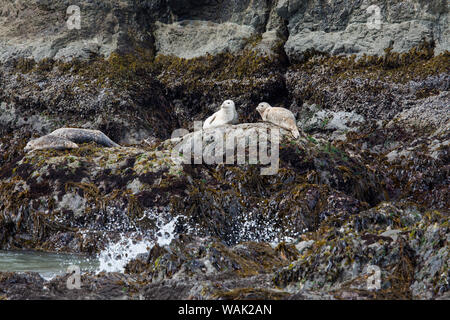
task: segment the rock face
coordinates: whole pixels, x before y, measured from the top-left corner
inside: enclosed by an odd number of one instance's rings
[[[0,249],[80,253],[100,258],[122,240],[146,244],[141,254],[127,261],[119,272],[83,273],[81,291],[66,290],[67,274],[46,282],[37,274],[0,273],[0,299],[47,298],[170,299],[443,299],[449,296],[449,151],[450,145],[449,108],[450,64],[447,1],[300,1],[294,0],[168,1],[70,1],[80,8],[81,28],[68,29],[67,20],[76,24],[76,8],[68,9],[67,1],[0,0]],[[99,130],[121,146],[106,149],[90,141],[77,141],[75,146],[23,152],[29,141],[65,127]],[[255,107],[262,101],[290,110],[304,133],[297,141],[276,125],[263,122]],[[234,100],[240,123],[203,130],[199,123],[218,110],[222,101]],[[381,29],[368,27],[367,22],[378,11],[366,12],[373,3],[380,8]],[[369,272],[380,269],[380,287],[371,290],[367,283]],[[131,255],[129,248],[111,257]]]
[[[189,21],[177,22],[170,24],[157,23],[155,33],[156,49],[159,54],[168,55],[174,55],[179,57],[188,59],[206,55],[207,54],[215,54],[223,52],[227,52],[235,53],[244,49],[248,42],[247,40],[256,35],[255,29],[249,26],[244,26],[229,22],[220,24],[209,21],[195,21]]]
[[[449,49],[449,43],[448,2],[439,0],[433,1],[381,1],[377,2],[352,0],[344,1],[330,1],[320,4],[316,1],[283,0],[278,2],[277,13],[288,22],[289,38],[285,47],[289,56],[294,59],[301,59],[300,54],[307,49],[311,49],[335,55],[340,54],[353,54],[382,55],[385,48],[391,47],[398,52],[408,51],[425,39],[435,39],[437,43],[437,54]]]
[[[2,9],[1,18],[1,34],[2,38],[1,51],[2,60],[17,56],[30,57],[40,60],[47,58],[57,58],[81,56],[88,57],[90,53],[102,52],[109,54],[117,49],[117,36],[113,40],[114,24],[112,15],[107,19],[108,14],[105,10],[99,11],[89,10],[83,14],[84,21],[83,26],[89,26],[84,37],[80,35],[79,29],[70,30],[66,23],[69,17],[66,13],[69,6],[62,1],[55,2],[49,1],[13,1],[5,0],[0,3]],[[100,37],[109,33],[110,39],[100,39],[94,40],[95,36]]]
[[[221,1],[213,4],[208,1],[193,2],[173,1],[120,1],[116,0],[100,1],[75,0],[68,5],[66,1],[20,1],[2,0],[0,4],[1,9],[0,32],[0,60],[4,61],[14,57],[23,57],[41,60],[45,58],[68,59],[77,57],[86,58],[97,54],[109,56],[112,52],[129,52],[137,48],[142,48],[151,52],[156,49],[159,53],[179,55],[181,57],[191,57],[203,55],[208,52],[212,54],[227,51],[234,51],[242,49],[248,39],[255,35],[264,31],[271,9],[269,1]]]
[[[100,1],[88,1],[76,0],[71,2],[71,9],[65,1],[24,1],[1,0],[0,5],[2,9],[0,17],[0,60],[4,61],[13,57],[31,57],[37,60],[46,58],[69,59],[76,57],[86,58],[97,54],[109,56],[112,52],[128,52],[139,47],[154,53],[189,58],[225,52],[235,53],[258,39],[264,39],[258,49],[264,53],[270,52],[273,47],[285,42],[285,50],[291,60],[302,60],[305,52],[311,49],[330,54],[356,54],[381,55],[388,46],[399,52],[405,52],[418,45],[424,40],[436,40],[436,54],[449,50],[450,35],[448,1],[443,0],[423,1],[383,1],[375,2],[355,0],[321,2],[316,0],[269,0],[197,1],[120,1],[116,0]]]

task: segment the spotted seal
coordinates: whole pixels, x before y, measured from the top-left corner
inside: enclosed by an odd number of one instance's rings
[[[274,124],[291,132],[294,138],[296,139],[300,137],[300,133],[297,126],[295,117],[292,112],[287,109],[278,107],[271,107],[268,103],[264,102],[260,103],[256,109],[261,116],[263,121],[269,122]]]
[[[28,142],[24,149],[25,152],[28,152],[36,150],[45,150],[49,149],[60,150],[75,149],[80,147],[77,144],[69,140],[57,136],[47,135],[36,139],[32,140]]]
[[[78,144],[94,142],[105,147],[119,147],[119,145],[113,141],[102,132],[98,130],[94,130],[74,128],[60,128],[43,137],[29,141],[23,151],[28,152],[35,150],[43,150],[48,149],[61,150],[74,149],[79,148]]]

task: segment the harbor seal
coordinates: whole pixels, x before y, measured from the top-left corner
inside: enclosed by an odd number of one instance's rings
[[[114,142],[102,132],[98,130],[94,130],[74,128],[60,128],[43,137],[29,141],[24,150],[26,152],[37,150],[44,150],[48,149],[63,150],[79,148],[78,144],[94,142],[105,147],[119,147],[121,146]]]
[[[294,138],[296,139],[300,137],[300,134],[297,126],[295,117],[292,112],[287,109],[278,107],[271,107],[268,103],[264,102],[260,103],[256,109],[261,116],[263,121],[269,122],[274,124],[291,132]]]
[[[206,129],[223,125],[228,124],[237,124],[239,118],[235,108],[235,103],[231,100],[226,100],[221,106],[219,111],[218,111],[204,121],[203,129]]]
[[[94,142],[105,147],[121,147],[107,136],[102,132],[98,130],[94,130],[74,128],[60,128],[50,133],[49,135],[55,136],[59,137],[64,138],[73,142],[81,144],[84,143]]]
[[[49,149],[60,150],[75,149],[80,147],[77,144],[69,140],[57,136],[47,135],[36,139],[32,140],[28,142],[24,149],[25,152],[28,152],[36,150],[45,150]]]

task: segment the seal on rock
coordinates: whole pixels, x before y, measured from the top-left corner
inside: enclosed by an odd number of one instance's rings
[[[98,130],[94,130],[74,128],[61,128],[56,130],[49,134],[49,135],[61,137],[76,143],[81,143],[79,144],[85,143],[94,142],[105,147],[121,147],[107,136],[102,132]]]
[[[51,135],[47,135],[36,139],[29,141],[24,149],[25,152],[28,152],[36,150],[45,150],[49,149],[60,150],[75,149],[80,147],[77,144],[67,139],[56,136]]]
[[[219,111],[218,111],[204,121],[203,129],[206,129],[223,125],[230,124],[238,124],[238,115],[235,108],[235,103],[231,100],[226,100],[221,106]]]
[[[98,130],[94,130],[74,128],[60,128],[47,135],[37,139],[31,140],[24,149],[25,152],[36,150],[54,149],[59,150],[74,149],[79,148],[78,144],[94,142],[105,147],[119,147],[121,146],[114,142],[102,132]]]
[[[278,107],[271,107],[268,103],[264,102],[260,103],[256,109],[261,116],[263,121],[269,122],[289,131],[290,131],[295,139],[299,138],[300,134],[297,126],[295,117],[293,113],[287,109]]]

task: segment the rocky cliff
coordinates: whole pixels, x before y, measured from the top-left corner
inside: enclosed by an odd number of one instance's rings
[[[234,0],[224,1],[132,0],[88,1],[0,0],[0,250],[28,249],[96,255],[124,237],[136,241],[146,240],[153,244],[147,252],[127,262],[122,273],[85,274],[81,291],[67,291],[64,276],[46,282],[47,292],[42,290],[43,279],[35,274],[0,273],[0,299],[41,298],[165,298],[384,299],[414,299],[449,298],[449,223],[450,71],[448,1],[366,1]],[[276,175],[262,176],[263,163],[231,165],[180,164],[177,143],[191,143],[195,121],[207,119],[225,99],[234,99],[241,124],[205,132],[205,147],[218,145],[212,134],[228,136],[243,135],[246,139],[256,129],[273,130],[278,127],[261,122],[256,106],[263,101],[293,111],[304,134],[296,141],[284,130],[279,146],[279,171]],[[25,153],[23,148],[30,139],[67,126],[102,130],[122,147],[104,148],[92,143],[70,151],[47,150]],[[374,266],[381,270],[381,287],[376,290],[367,289],[368,270]],[[171,140],[173,131],[182,128],[192,133]],[[27,283],[29,290],[25,292],[19,283]]]
[[[0,22],[1,60],[5,61],[11,58],[23,57],[41,60],[45,58],[64,59],[100,54],[107,56],[114,52],[128,52],[138,48],[146,49],[156,54],[173,55],[184,58],[192,58],[204,55],[227,52],[236,53],[255,41],[259,50],[267,54],[276,46],[282,45],[291,60],[300,59],[306,50],[314,50],[335,55],[340,54],[381,55],[388,46],[399,52],[405,52],[425,41],[435,40],[437,55],[449,49],[449,17],[448,2],[444,0],[423,1],[419,0],[403,1],[333,1],[269,0],[189,1],[168,0],[124,1],[46,1],[41,0],[23,1],[2,0],[0,4],[1,9]],[[76,6],[77,10],[68,8]]]

